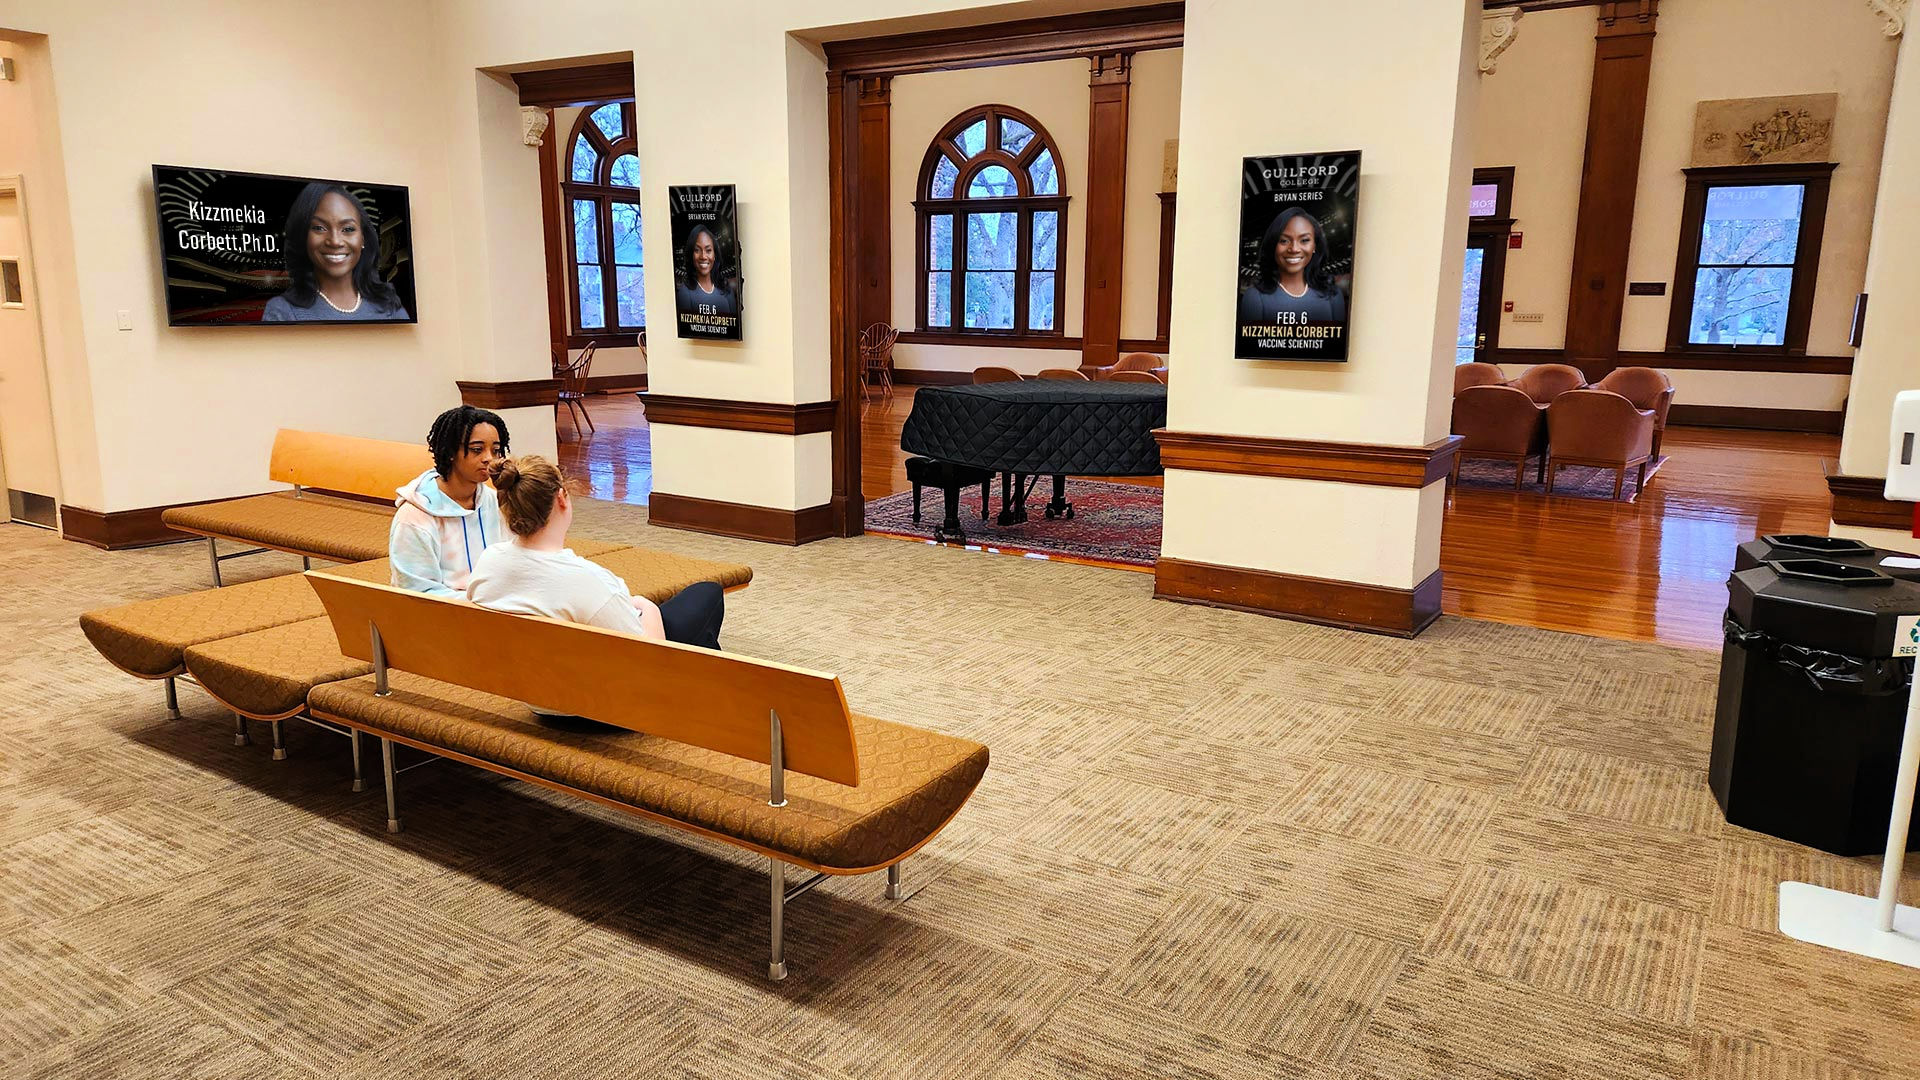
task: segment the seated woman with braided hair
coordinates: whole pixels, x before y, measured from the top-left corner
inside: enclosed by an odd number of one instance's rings
[[[511,613],[541,616],[717,650],[724,612],[724,591],[718,583],[700,581],[660,604],[631,595],[624,581],[607,569],[578,556],[566,547],[566,536],[574,515],[566,478],[552,462],[535,455],[491,462],[491,481],[512,538],[488,547],[476,560],[466,592],[469,600],[482,607]]]

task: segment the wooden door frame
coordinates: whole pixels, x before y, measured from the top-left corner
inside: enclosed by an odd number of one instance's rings
[[[830,198],[830,355],[836,407],[832,432],[832,528],[835,535],[854,536],[864,533],[864,501],[861,482],[860,364],[858,354],[861,278],[880,281],[884,290],[891,278],[890,253],[885,266],[863,266],[856,243],[862,179],[859,110],[862,80],[875,81],[899,75],[1120,54],[1181,47],[1184,36],[1184,2],[826,43]]]

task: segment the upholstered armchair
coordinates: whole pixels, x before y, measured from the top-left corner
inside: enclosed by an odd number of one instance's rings
[[[1647,467],[1652,456],[1655,419],[1654,411],[1639,409],[1626,397],[1605,389],[1575,389],[1559,395],[1548,408],[1549,456],[1547,463],[1547,492],[1551,495],[1556,471],[1564,465],[1575,464],[1611,469],[1616,473],[1612,498],[1620,499],[1626,469],[1639,466],[1637,493],[1645,487]]]
[[[1024,378],[1017,372],[1007,367],[977,367],[972,374],[972,382],[977,385],[990,383],[1020,381]]]
[[[1653,411],[1655,422],[1651,453],[1652,459],[1658,462],[1662,438],[1675,391],[1670,379],[1660,371],[1646,367],[1628,367],[1614,370],[1594,384],[1595,388],[1611,391],[1627,398],[1637,409]]]
[[[1548,406],[1562,394],[1587,385],[1584,375],[1578,368],[1563,364],[1541,364],[1530,368],[1507,384],[1523,391],[1539,406]]]
[[[1453,432],[1462,437],[1462,443],[1455,460],[1452,478],[1456,482],[1461,461],[1469,457],[1511,460],[1515,468],[1515,490],[1522,488],[1527,457],[1545,452],[1542,415],[1528,394],[1509,386],[1491,385],[1468,386],[1455,395]]]
[[[1112,365],[1082,369],[1094,380],[1103,380],[1120,371],[1150,371],[1162,365],[1162,359],[1158,356],[1148,353],[1132,353],[1122,357]]]
[[[1457,365],[1454,370],[1454,390],[1456,394],[1470,386],[1493,385],[1501,385],[1507,382],[1504,374],[1497,364],[1478,362]]]

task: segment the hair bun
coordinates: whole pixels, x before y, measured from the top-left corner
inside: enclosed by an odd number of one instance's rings
[[[494,462],[490,467],[490,477],[495,490],[504,492],[511,489],[519,483],[521,476],[517,463],[511,459],[504,458]]]

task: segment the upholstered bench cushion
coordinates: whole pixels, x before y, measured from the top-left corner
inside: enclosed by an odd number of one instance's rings
[[[210,590],[153,599],[81,615],[83,633],[101,654],[121,669],[146,678],[160,678],[180,672],[183,649],[193,645],[325,615],[319,599],[302,575],[290,574]]]
[[[576,537],[569,540],[567,547],[582,558],[592,558],[613,552],[629,550],[629,544]]]
[[[386,556],[393,507],[307,493],[297,498],[290,493],[269,494],[166,510],[161,517],[166,525],[194,533],[241,541],[336,561],[357,562]]]
[[[372,665],[341,655],[331,620],[321,617],[203,643],[183,650],[185,668],[209,694],[231,709],[253,718],[268,720],[294,715],[306,707],[308,692],[318,685],[370,674]]]
[[[701,559],[648,548],[636,547],[600,554],[587,554],[578,543],[571,547],[576,553],[606,568],[624,580],[633,593],[659,603],[692,584],[710,580],[726,588],[747,585],[752,579],[752,569],[748,566]]]
[[[939,829],[969,797],[988,765],[988,748],[978,743],[857,715],[853,719],[862,783],[852,788],[790,772],[786,780],[787,807],[767,806],[769,775],[765,765],[639,733],[578,733],[541,722],[521,703],[395,671],[389,697],[375,697],[372,676],[316,686],[308,697],[314,712],[535,776],[826,869],[861,870],[880,866],[906,853]]]

